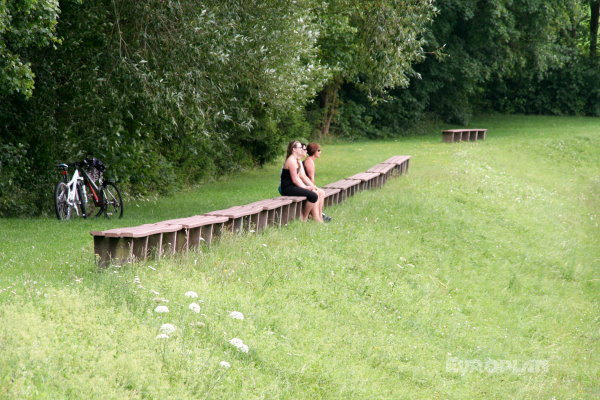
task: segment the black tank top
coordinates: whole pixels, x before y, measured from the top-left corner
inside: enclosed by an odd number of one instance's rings
[[[295,185],[292,180],[291,177],[290,171],[287,169],[282,168],[281,175],[281,188],[286,187],[291,185]],[[298,170],[299,172],[299,167]]]

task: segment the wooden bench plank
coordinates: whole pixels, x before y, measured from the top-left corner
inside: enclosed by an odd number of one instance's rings
[[[382,174],[386,174],[390,172],[394,168],[394,164],[388,163],[381,163],[374,166],[367,170],[367,172],[377,172]]]
[[[392,173],[394,175],[401,175],[407,173],[411,156],[405,155],[400,155],[398,156],[394,156],[389,158],[382,163],[385,164],[394,164],[395,166]]]
[[[337,204],[341,203],[340,195],[341,189],[333,188],[323,188],[323,190],[325,194],[325,201],[324,206],[327,207]]]
[[[107,266],[110,262],[123,263],[133,261],[137,259],[147,259],[153,252],[158,258],[166,251],[175,251],[176,241],[176,232],[182,229],[181,225],[170,225],[159,223],[154,224],[146,224],[134,227],[118,228],[100,232],[96,231],[89,232],[94,236],[94,252],[99,256],[99,264],[103,267]]]
[[[248,204],[254,206],[263,207],[259,221],[258,230],[262,230],[268,226],[281,226],[283,218],[283,214],[289,215],[290,205],[296,201],[289,198],[281,198],[277,199],[267,199]]]
[[[395,164],[389,164],[381,163],[374,166],[367,170],[367,172],[374,172],[379,173],[381,174],[379,178],[379,186],[383,186],[386,182],[392,175],[393,171],[396,166]]]
[[[359,190],[366,190],[375,187],[379,186],[379,181],[380,173],[368,172],[364,172],[353,175],[345,179],[359,180],[362,182],[359,186]]]
[[[255,228],[258,224],[259,215],[262,211],[262,207],[248,206],[236,206],[226,209],[213,211],[202,215],[229,217],[229,221],[225,225],[225,229],[229,230],[234,233],[239,233],[245,231],[249,231],[253,230],[253,225]]]
[[[325,185],[324,188],[332,188],[346,190],[354,186],[359,185],[361,181],[360,180],[348,179],[344,179]]]
[[[302,209],[307,199],[305,196],[280,196],[272,199],[275,200],[289,200],[293,201],[289,205],[287,212],[287,214],[283,213],[281,224],[284,225],[295,219],[299,219],[301,216]]]
[[[179,225],[183,228],[177,232],[177,251],[189,251],[197,248],[203,243],[209,246],[212,242],[213,238],[220,236],[223,226],[229,219],[228,217],[220,216],[197,215],[195,216],[164,221],[161,223]]]
[[[322,188],[329,188],[340,189],[341,201],[343,201],[357,192],[361,181],[359,180],[343,179],[326,185]]]

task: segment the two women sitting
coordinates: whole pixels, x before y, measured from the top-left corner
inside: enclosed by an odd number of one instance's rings
[[[307,198],[304,208],[301,213],[301,220],[306,221],[310,216],[315,221],[323,223],[323,209],[325,196],[323,191],[316,186],[314,180],[315,171],[314,164],[314,157],[309,160],[307,165],[310,170],[312,175],[312,180],[306,173],[302,160],[307,154],[307,146],[298,141],[293,141],[288,144],[286,157],[281,174],[281,194],[285,196],[303,196]],[[314,145],[311,150],[315,149]]]

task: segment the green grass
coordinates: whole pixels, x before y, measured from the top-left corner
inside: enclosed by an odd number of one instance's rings
[[[325,225],[295,223],[257,235],[227,237],[207,251],[99,271],[93,264],[90,230],[133,225],[186,216],[275,196],[279,163],[168,197],[126,204],[126,218],[118,221],[101,220],[60,222],[49,219],[0,220],[0,399],[309,399],[475,399],[591,399],[600,396],[599,372],[600,201],[600,119],[490,116],[478,118],[473,125],[490,129],[486,142],[443,144],[438,130],[427,136],[388,141],[325,145],[317,170],[321,184],[360,172],[394,154],[412,154],[409,175],[388,181],[383,189],[362,193],[327,211],[335,220]],[[161,323],[176,324],[178,331],[167,340],[155,339]],[[185,291],[198,291],[201,314],[190,312]],[[242,354],[227,342],[237,336],[251,348]],[[513,362],[517,369],[474,368],[506,361]],[[168,299],[169,314],[153,312],[160,299]],[[536,360],[549,368],[535,371],[520,370]],[[232,310],[244,312],[244,321],[228,318]],[[228,370],[218,365],[223,359],[232,365]],[[473,366],[453,371],[452,365]]]

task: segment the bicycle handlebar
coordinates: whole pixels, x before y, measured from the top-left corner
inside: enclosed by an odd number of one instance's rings
[[[95,158],[89,158],[81,161],[76,161],[68,163],[61,163],[56,165],[57,168],[62,169],[60,168],[77,167],[93,167],[99,169],[100,171],[104,171],[105,167],[103,163],[99,160]]]

